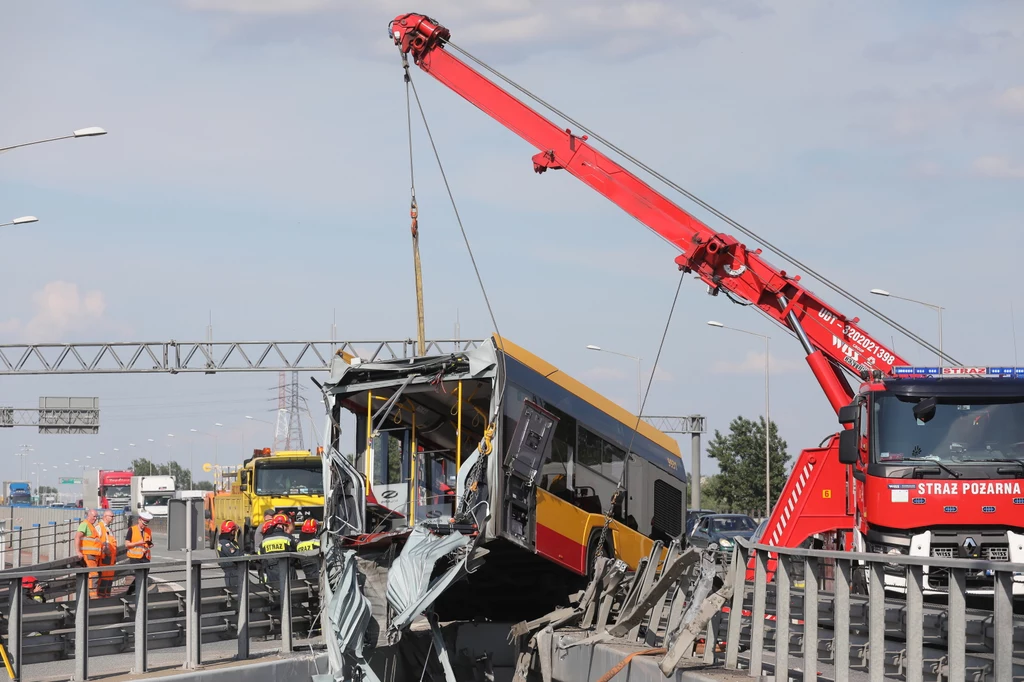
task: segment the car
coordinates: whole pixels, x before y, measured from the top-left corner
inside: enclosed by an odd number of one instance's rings
[[[716,513],[712,510],[704,509],[689,509],[686,514],[686,530],[685,535],[688,537],[699,519],[707,515]]]
[[[694,526],[690,536],[690,544],[696,547],[708,547],[713,544],[726,551],[732,551],[735,537],[750,538],[757,528],[757,523],[749,516],[742,514],[709,514],[701,517]]]

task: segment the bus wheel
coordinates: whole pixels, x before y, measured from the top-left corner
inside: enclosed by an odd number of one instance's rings
[[[598,552],[601,539],[601,530],[596,528],[591,534],[587,548],[587,562],[586,567],[587,571],[586,576],[588,580],[593,580]],[[610,532],[605,536],[603,557],[614,559],[615,555]]]

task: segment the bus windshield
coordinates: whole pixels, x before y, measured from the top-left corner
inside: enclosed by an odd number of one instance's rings
[[[920,459],[956,463],[1005,459],[1018,459],[1024,456],[1024,402],[1011,402],[992,404],[976,399],[945,399],[937,405],[934,417],[926,423],[916,419],[913,413],[915,402],[890,395],[880,395],[874,399],[875,439],[875,462],[886,463]]]
[[[260,495],[324,495],[322,472],[322,464],[318,462],[308,464],[293,464],[286,466],[264,466],[256,468],[255,494]]]

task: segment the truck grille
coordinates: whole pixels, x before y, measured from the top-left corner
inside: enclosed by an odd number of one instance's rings
[[[931,549],[931,556],[942,558],[955,558],[957,553],[956,548],[951,546],[941,546],[937,547],[933,546]]]
[[[998,546],[988,545],[982,547],[982,558],[991,561],[1009,561],[1009,552],[1007,546]]]

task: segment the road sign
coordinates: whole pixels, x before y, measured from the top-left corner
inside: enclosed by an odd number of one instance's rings
[[[99,399],[95,397],[39,397],[38,430],[41,434],[61,433],[66,434],[97,434],[99,427]]]
[[[79,478],[60,478],[59,485],[75,485],[83,483],[83,479]]]
[[[204,472],[208,473],[212,471],[212,465],[209,463],[204,463],[202,468]]]

